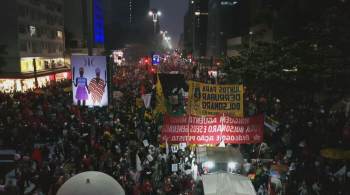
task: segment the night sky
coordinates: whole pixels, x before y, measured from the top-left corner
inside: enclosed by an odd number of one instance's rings
[[[151,0],[151,8],[154,8],[159,9],[162,13],[162,15],[160,19],[161,30],[167,30],[171,37],[173,41],[173,46],[177,46],[180,36],[183,31],[183,18],[188,8],[188,0]]]

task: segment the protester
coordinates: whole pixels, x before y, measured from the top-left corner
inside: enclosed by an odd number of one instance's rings
[[[195,155],[193,150],[188,147],[181,153],[166,150],[159,139],[161,120],[148,108],[136,106],[136,99],[141,97],[142,93],[150,93],[154,84],[151,73],[146,73],[139,70],[135,75],[135,67],[129,67],[118,73],[119,77],[114,80],[116,85],[115,89],[123,94],[112,101],[109,107],[93,108],[72,105],[72,94],[62,89],[71,86],[71,82],[61,82],[42,89],[43,93],[32,91],[24,93],[0,94],[0,138],[3,146],[15,148],[18,155],[16,162],[16,185],[9,182],[3,188],[6,194],[46,194],[54,195],[62,184],[71,177],[81,172],[92,170],[105,172],[115,178],[129,194],[202,194],[204,190],[197,174],[198,165],[191,160]],[[264,143],[255,145],[241,145],[240,148],[248,163],[247,173],[256,176],[252,180],[258,194],[295,194],[348,194],[349,174],[349,162],[345,161],[328,159],[320,155],[320,150],[327,146],[347,148],[347,142],[341,138],[342,129],[349,119],[344,112],[332,112],[329,105],[310,103],[303,100],[296,102],[290,100],[282,101],[276,97],[270,96],[247,90],[245,96],[246,116],[263,113],[278,122],[274,129],[266,129]],[[216,83],[226,83],[224,78],[215,79],[209,75],[207,69],[192,66],[184,62],[180,65],[159,67],[164,72],[176,70],[185,73],[187,80],[194,76],[197,81]],[[273,167],[287,167],[278,173],[274,172]],[[172,170],[172,164],[178,164],[179,170]],[[199,70],[201,77],[195,76]]]

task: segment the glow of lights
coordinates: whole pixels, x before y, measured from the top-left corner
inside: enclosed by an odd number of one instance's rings
[[[213,161],[208,161],[204,163],[203,162],[203,166],[208,168],[211,169],[215,167],[215,165]]]
[[[162,15],[161,11],[157,11],[157,15],[160,16]]]
[[[201,13],[198,11],[196,11],[195,14],[197,16],[199,16]]]
[[[297,72],[299,70],[297,68],[294,68],[290,69],[283,69],[284,72]]]
[[[237,169],[238,163],[236,162],[229,162],[228,164],[228,168],[233,170]]]
[[[150,10],[148,14],[150,15],[148,16],[150,16],[154,15],[153,14],[152,10],[151,12]]]

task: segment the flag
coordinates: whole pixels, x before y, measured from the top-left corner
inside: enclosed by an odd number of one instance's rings
[[[142,98],[144,102],[144,104],[146,108],[150,108],[151,104],[151,94],[145,94],[141,96],[143,97]]]
[[[138,152],[136,155],[136,170],[138,171],[142,171],[142,167],[140,158],[139,157]]]
[[[167,140],[167,138],[165,143],[166,145],[166,156],[170,155],[169,154],[169,146]]]
[[[266,116],[265,117],[264,125],[270,129],[271,131],[276,132],[279,125],[280,125],[278,121],[274,120],[272,117]]]
[[[161,82],[159,78],[159,76],[157,73],[156,93],[156,105],[155,112],[158,113],[166,113],[167,108],[166,110],[165,98],[164,96],[162,87]]]
[[[225,147],[225,143],[223,138],[218,147]]]
[[[335,173],[334,172],[334,176],[339,177],[341,177],[345,175],[347,167],[346,166],[345,164],[344,166]]]

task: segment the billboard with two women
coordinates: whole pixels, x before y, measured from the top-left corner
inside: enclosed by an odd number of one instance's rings
[[[73,103],[76,105],[86,106],[90,107],[99,106],[99,107],[108,105],[107,69],[106,58],[105,56],[93,56],[77,55],[73,55],[71,60],[72,68],[72,81],[73,99]]]

